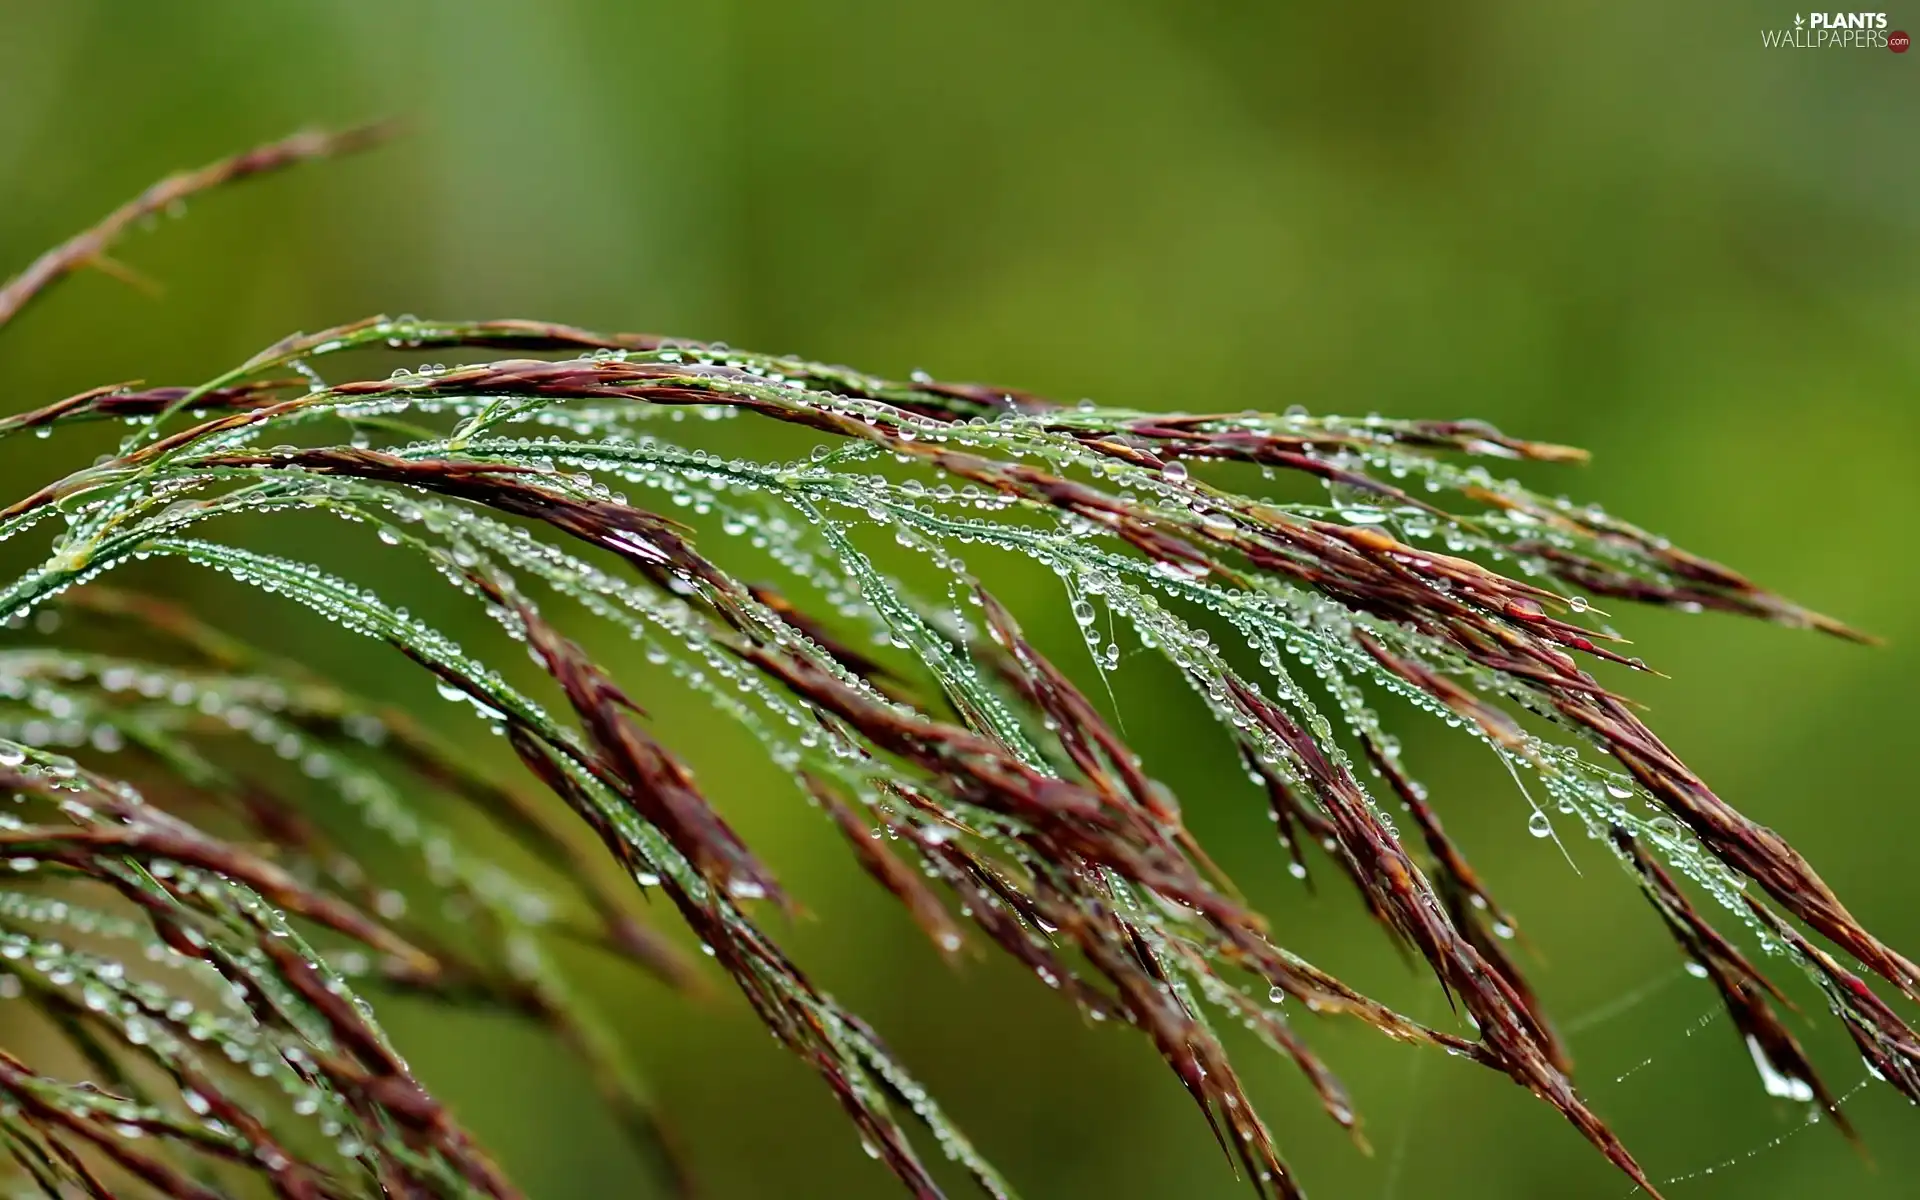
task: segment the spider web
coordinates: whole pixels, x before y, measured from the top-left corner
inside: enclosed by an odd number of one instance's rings
[[[1676,1018],[1648,1050],[1610,1057],[1591,1036],[1648,1005],[1663,1000],[1680,1009],[1674,993],[1699,977],[1687,966],[1676,965],[1563,1023],[1562,1032],[1586,1061],[1581,1075],[1594,1098],[1620,1109],[1634,1102],[1636,1089],[1658,1089],[1663,1072],[1692,1068],[1675,1064],[1688,1051],[1714,1055],[1711,1069],[1740,1085],[1739,1069],[1727,1064],[1726,1010],[1716,998],[1708,999],[1695,1016]],[[1779,1118],[1783,1128],[1731,1152],[1709,1152],[1690,1160],[1694,1165],[1665,1170],[1649,1166],[1657,1186],[1668,1196],[1700,1195],[1700,1185],[1751,1168],[1757,1160],[1768,1158],[1810,1130],[1828,1124],[1828,1118],[1856,1103],[1877,1080],[1864,1070],[1851,1084],[1836,1089],[1831,1110],[1815,1102],[1788,1100]],[[1414,1109],[1399,1122],[1384,1152],[1384,1180],[1378,1200],[1406,1200],[1418,1192],[1419,1184],[1410,1179],[1411,1148],[1423,1115],[1419,1094],[1431,1055],[1413,1055],[1400,1088]],[[1835,1141],[1823,1152],[1835,1159],[1852,1159],[1852,1164],[1835,1168],[1833,1184],[1844,1195],[1871,1177],[1871,1161]],[[1765,1092],[1766,1081],[1763,1073],[1752,1080],[1753,1088]],[[1631,1187],[1622,1197],[1645,1195],[1638,1187]]]

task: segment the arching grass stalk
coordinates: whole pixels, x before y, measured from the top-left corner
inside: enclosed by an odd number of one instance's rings
[[[1451,841],[1377,706],[1405,703],[1481,742],[1521,781],[1537,835],[1592,838],[1637,879],[1683,950],[1718,987],[1773,1091],[1835,1108],[1749,957],[1704,915],[1811,975],[1885,1083],[1920,1101],[1920,1042],[1892,1008],[1813,938],[1840,948],[1909,1002],[1920,998],[1920,970],[1865,930],[1787,842],[1728,806],[1581,664],[1598,659],[1646,669],[1586,622],[1592,596],[1739,613],[1849,637],[1857,635],[1630,524],[1497,478],[1479,460],[1575,461],[1582,455],[1469,423],[1068,407],[991,387],[879,376],[711,345],[529,322],[375,319],[287,339],[200,387],[102,388],[0,420],[0,437],[118,419],[133,429],[117,451],[0,511],[0,539],[52,537],[43,563],[0,587],[0,609],[19,627],[64,611],[74,635],[24,637],[0,653],[0,782],[24,804],[0,829],[20,885],[0,894],[0,944],[15,985],[92,1066],[96,1084],[72,1084],[0,1055],[0,1141],[46,1194],[108,1194],[132,1178],[167,1196],[226,1196],[250,1174],[284,1197],[517,1194],[380,1032],[372,998],[398,991],[508,1010],[550,1027],[589,1064],[602,1094],[679,1189],[691,1187],[656,1110],[549,952],[556,936],[594,942],[683,987],[703,978],[633,914],[641,891],[661,893],[781,1041],[821,1072],[870,1149],[917,1195],[940,1193],[902,1123],[909,1115],[991,1195],[1012,1191],[861,1020],[818,990],[761,925],[789,902],[775,874],[649,726],[641,701],[547,614],[568,607],[629,634],[655,663],[749,733],[947,955],[995,945],[1093,1019],[1136,1028],[1152,1042],[1260,1195],[1301,1195],[1213,1027],[1235,1021],[1300,1066],[1334,1122],[1359,1137],[1353,1105],[1287,1013],[1352,1020],[1500,1071],[1548,1102],[1644,1190],[1654,1185],[1573,1085],[1567,1055],[1511,952],[1514,923]],[[1470,1020],[1460,1034],[1407,1019],[1280,946],[1183,826],[1179,804],[1072,678],[1037,649],[963,556],[1038,562],[1061,579],[1097,671],[1119,670],[1124,636],[1170,661],[1267,800],[1296,875],[1322,847],[1394,940],[1418,954]],[[188,611],[102,582],[118,566],[159,556],[210,568],[398,650],[509,742],[527,775],[496,779],[411,721],[240,644]],[[351,579],[233,540],[231,517],[296,513],[332,516],[429,565],[522,644],[553,685],[544,704],[477,653]],[[811,456],[773,462],[704,449],[675,421],[687,414],[792,425],[820,440]],[[459,798],[567,882],[544,892],[426,815],[425,798]],[[119,215],[8,288],[1,321],[120,232]],[[334,147],[306,136],[182,178],[205,185]],[[367,350],[467,353],[480,361],[355,379]],[[1228,475],[1317,478],[1329,495],[1303,504],[1227,486]],[[89,630],[119,625],[150,649],[138,659],[87,649]],[[893,556],[943,580],[933,600],[901,584]],[[734,559],[788,578],[749,586]],[[609,879],[585,835],[619,866]]]

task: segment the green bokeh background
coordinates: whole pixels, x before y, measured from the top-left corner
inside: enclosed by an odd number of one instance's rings
[[[1635,682],[1656,727],[1725,797],[1794,838],[1868,924],[1909,952],[1920,949],[1910,760],[1920,505],[1920,180],[1912,147],[1920,55],[1761,50],[1760,31],[1793,15],[1753,4],[1249,5],[1200,0],[714,2],[0,3],[0,263],[22,264],[159,175],[310,123],[403,116],[411,134],[378,153],[211,196],[122,255],[167,288],[159,301],[98,275],[82,277],[0,335],[0,405],[13,412],[106,380],[197,381],[284,334],[377,312],[532,317],[701,337],[902,373],[913,368],[1126,405],[1468,416],[1596,452],[1561,485],[1890,640],[1875,651],[1718,617],[1619,613],[1619,624],[1672,679]],[[847,861],[831,830],[706,715],[680,704],[660,724],[809,910],[782,938],[816,980],[866,1014],[1030,1197],[1228,1197],[1242,1194],[1184,1096],[1142,1039],[1086,1026],[1034,980],[991,961],[950,973]],[[1652,912],[1590,846],[1573,847],[1583,875],[1526,833],[1525,808],[1485,756],[1417,724],[1404,739],[1458,838],[1528,927],[1543,993],[1570,1020],[1651,991],[1572,1036],[1585,1088],[1657,1176],[1677,1199],[1920,1195],[1920,1126],[1911,1107],[1877,1086],[1849,1101],[1875,1165],[1763,1090],[1706,986],[1685,977]],[[1290,1067],[1245,1047],[1243,1069],[1316,1198],[1620,1197],[1628,1187],[1549,1111],[1491,1073],[1329,1024],[1308,1031],[1355,1092],[1375,1154],[1361,1155],[1312,1109]],[[604,967],[592,978],[716,1198],[894,1196],[811,1073],[782,1056],[730,992],[696,1003]],[[399,1009],[392,1020],[418,1064],[542,1200],[653,1195],[564,1055],[513,1025]],[[1419,1013],[1443,1011],[1335,885],[1315,902],[1289,880],[1258,805],[1198,712],[1148,672],[1121,672],[1117,698],[1133,737],[1291,945]],[[399,660],[267,604],[220,620],[390,696],[421,694]],[[1840,1091],[1863,1076],[1851,1046],[1821,1022],[1806,1035]],[[11,496],[66,467],[55,442],[3,460]],[[393,591],[458,628],[474,617],[396,577]],[[1064,606],[1037,589],[1032,627],[1067,630]],[[182,575],[169,584],[212,605],[232,595]]]

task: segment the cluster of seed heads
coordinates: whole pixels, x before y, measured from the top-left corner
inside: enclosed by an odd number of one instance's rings
[[[1920,1101],[1920,1039],[1831,945],[1908,1001],[1920,1000],[1920,970],[1859,925],[1800,855],[1711,792],[1588,667],[1601,660],[1636,670],[1594,599],[1727,611],[1858,637],[1601,509],[1539,495],[1486,464],[1581,457],[1477,424],[1239,411],[1132,412],[913,375],[905,381],[723,346],[522,321],[438,322],[402,316],[291,336],[199,386],[103,387],[0,420],[0,437],[123,421],[118,450],[0,509],[0,540],[44,545],[38,566],[0,584],[0,789],[18,808],[0,815],[0,994],[41,1010],[93,1073],[71,1082],[0,1051],[0,1142],[42,1194],[226,1196],[262,1185],[281,1197],[517,1196],[511,1181],[411,1071],[376,1019],[380,998],[401,992],[510,1011],[554,1031],[675,1190],[693,1183],[605,1020],[569,986],[554,939],[588,940],[685,989],[723,972],[782,1043],[820,1071],[869,1151],[919,1196],[941,1194],[909,1122],[992,1196],[1013,1190],[860,1018],[815,986],[763,923],[793,900],[649,721],[645,706],[664,689],[695,693],[754,740],[945,955],[1004,952],[1093,1020],[1135,1029],[1152,1043],[1259,1195],[1303,1195],[1216,1032],[1236,1023],[1300,1067],[1333,1122],[1359,1137],[1359,1114],[1301,1026],[1343,1018],[1486,1065],[1541,1097],[1649,1194],[1655,1185],[1576,1088],[1567,1050],[1527,981],[1511,915],[1473,869],[1386,723],[1393,712],[1437,720],[1484,745],[1517,781],[1516,818],[1541,840],[1589,839],[1633,877],[1697,974],[1714,982],[1771,1093],[1839,1112],[1739,938],[1813,977],[1879,1079]],[[1170,662],[1271,811],[1276,863],[1303,880],[1317,858],[1350,877],[1387,936],[1423,959],[1462,1017],[1454,1030],[1396,1013],[1280,945],[1184,826],[1180,803],[1078,682],[1121,670],[1135,649]],[[150,558],[192,563],[404,655],[511,751],[516,773],[222,631],[221,622],[107,578]],[[389,597],[242,533],[258,517],[346,522],[386,554],[415,556],[497,624],[500,644],[471,649]],[[364,141],[307,134],[164,182],[0,291],[0,322],[140,220],[210,186]],[[988,584],[1016,560],[1051,571],[1089,656],[1084,667],[1047,658]],[[663,896],[715,965],[692,964],[636,914],[644,892]],[[797,431],[812,450],[768,460],[728,447],[743,421]],[[649,670],[619,680],[587,647],[596,627],[635,642]],[[362,364],[395,348],[451,358],[384,375]],[[435,819],[449,801],[483,814],[489,834]]]

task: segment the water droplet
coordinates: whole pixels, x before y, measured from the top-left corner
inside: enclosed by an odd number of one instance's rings
[[[1749,1034],[1746,1039],[1755,1067],[1761,1077],[1765,1090],[1769,1096],[1803,1102],[1810,1102],[1815,1098],[1812,1086],[1805,1080],[1782,1073],[1772,1062],[1756,1038]],[[1812,1119],[1817,1119],[1817,1108]]]

